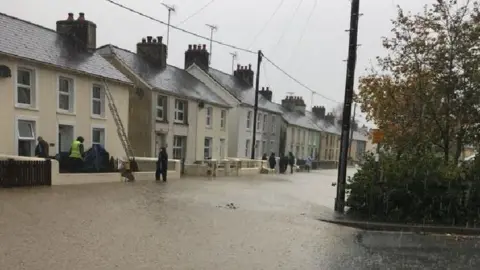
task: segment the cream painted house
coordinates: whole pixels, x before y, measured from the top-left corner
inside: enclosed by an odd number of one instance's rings
[[[130,102],[129,117],[130,121],[129,138],[137,156],[144,156],[148,157],[157,156],[160,147],[165,146],[169,157],[176,159],[185,159],[186,163],[190,163],[210,158],[215,159],[221,159],[227,157],[228,135],[229,113],[230,105],[203,83],[184,70],[167,64],[166,52],[168,48],[162,42],[162,37],[153,38],[149,36],[137,44],[137,52],[135,53],[110,45],[106,45],[98,49],[100,53],[134,82],[137,88],[137,92],[130,95]]]
[[[272,102],[272,91],[267,88],[259,91],[258,108],[258,113],[256,121],[254,121],[254,107],[255,91],[253,83],[254,81],[254,72],[250,66],[240,66],[239,64],[233,74],[228,74],[216,69],[209,67],[208,52],[199,46],[194,45],[190,45],[186,52],[185,69],[191,74],[204,83],[230,104],[233,108],[229,110],[232,117],[229,126],[229,138],[228,153],[230,157],[251,158],[253,150],[255,158],[259,159],[265,154],[276,153],[277,156],[280,151],[280,138],[282,118],[282,111],[277,104]],[[256,125],[255,144],[253,140],[253,133],[254,125]]]
[[[36,138],[41,135],[50,145],[49,154],[53,156],[60,151],[68,151],[73,140],[78,136],[85,137],[85,151],[93,144],[102,144],[112,156],[124,156],[125,154],[117,135],[115,124],[106,103],[104,92],[107,84],[115,99],[118,111],[124,126],[128,127],[128,114],[129,92],[132,87],[131,81],[95,51],[96,24],[86,20],[82,12],[76,21],[70,13],[67,20],[57,21],[57,32],[17,18],[0,13],[0,29],[12,29],[12,31],[0,31],[0,128],[3,132],[0,148],[0,153],[12,155],[33,156],[36,143]],[[77,38],[71,38],[73,33]]]

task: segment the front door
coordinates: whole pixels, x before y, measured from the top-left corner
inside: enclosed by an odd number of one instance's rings
[[[58,127],[58,149],[56,149],[60,152],[68,152],[72,143],[74,139],[74,129],[72,125],[64,125],[60,124]]]

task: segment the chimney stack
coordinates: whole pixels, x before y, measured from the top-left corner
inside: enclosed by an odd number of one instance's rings
[[[196,65],[205,71],[208,72],[209,66],[209,53],[206,48],[206,44],[197,44],[199,45],[194,44],[192,45],[190,44],[185,52],[184,68],[186,69],[195,63]]]
[[[302,97],[298,96],[287,96],[286,98],[282,100],[282,106],[286,108],[286,109],[290,111],[295,111],[305,115],[306,105]]]
[[[315,117],[319,119],[325,119],[325,116],[326,110],[324,106],[314,106],[312,109],[312,111]]]
[[[269,88],[270,87],[262,87],[262,89],[258,91],[264,98],[271,102],[272,101],[273,93]]]
[[[253,87],[254,77],[254,72],[251,67],[252,67],[250,63],[248,66],[245,66],[237,65],[237,70],[234,71],[234,76],[239,80],[245,84],[251,87]]]
[[[56,30],[59,35],[67,36],[74,45],[76,47],[81,51],[94,52],[96,49],[96,24],[92,22],[85,19],[85,13],[81,12],[76,20],[74,20],[74,14],[69,12],[66,20],[60,20],[56,22]]]
[[[165,68],[167,65],[167,57],[168,49],[166,45],[162,43],[163,37],[159,36],[155,39],[151,36],[147,36],[146,38],[142,38],[142,41],[139,43],[137,43],[137,54],[143,59],[150,63],[154,66],[158,68]]]

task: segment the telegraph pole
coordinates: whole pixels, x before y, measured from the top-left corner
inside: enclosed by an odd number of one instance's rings
[[[213,34],[218,28],[216,25],[206,24],[206,26],[210,28],[210,40],[209,57],[209,63],[211,63],[212,52]]]
[[[351,126],[350,130],[350,134],[349,151],[349,156],[351,159],[352,153],[352,148],[353,134],[354,130]],[[356,102],[354,105],[352,121],[353,122],[355,123],[356,112],[357,104]]]
[[[260,71],[260,67],[263,55],[261,50],[258,51],[257,68],[256,74],[255,93],[254,113],[253,122],[253,133],[252,140],[251,159],[255,159],[255,154],[256,134],[258,108],[259,88]]]
[[[230,52],[230,54],[232,57],[232,75],[234,71],[234,64],[236,59],[238,55],[237,56],[237,52]]]
[[[168,5],[164,3],[161,4],[166,8],[167,8],[168,12],[168,16],[167,31],[167,48],[169,44],[169,35],[170,29],[171,13],[174,12],[175,12],[175,7],[173,6]]]
[[[342,213],[344,212],[345,202],[346,175],[347,167],[348,150],[351,115],[351,110],[353,98],[353,91],[355,74],[357,43],[359,14],[359,4],[360,0],[351,0],[351,15],[349,33],[349,39],[347,67],[346,77],[345,92],[343,114],[340,152],[339,165],[337,183],[337,192],[335,200],[335,211]]]

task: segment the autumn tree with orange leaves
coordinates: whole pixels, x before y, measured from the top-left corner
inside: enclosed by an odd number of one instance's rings
[[[479,2],[471,1],[461,4],[454,0],[438,0],[435,4],[427,6],[421,14],[405,13],[399,6],[397,16],[393,23],[392,35],[383,39],[383,46],[387,52],[386,57],[377,57],[378,69],[373,69],[365,76],[360,79],[358,101],[369,120],[373,120],[377,126],[385,132],[385,146],[398,154],[432,152],[442,154],[445,162],[457,162],[465,145],[478,145],[480,130],[480,19]]]

